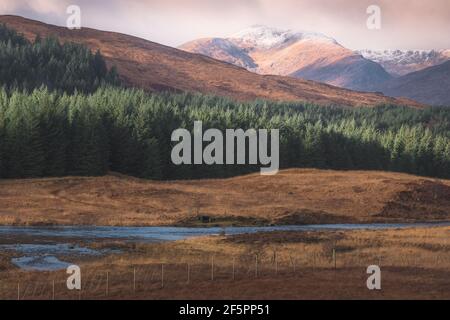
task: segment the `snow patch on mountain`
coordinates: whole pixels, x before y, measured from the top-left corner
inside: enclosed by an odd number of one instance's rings
[[[387,71],[396,76],[400,76],[443,63],[450,59],[450,50],[361,50],[357,52],[367,59],[374,61],[382,65]]]
[[[241,48],[237,46],[232,42],[227,39],[217,38],[202,38],[204,39],[195,40],[187,43],[179,47],[181,49],[190,52],[192,52],[208,56],[218,60],[224,61],[253,71],[257,68],[257,66],[251,57],[247,53],[246,51]]]
[[[366,58],[373,60],[380,61],[390,61],[394,60],[398,63],[406,64],[413,63],[428,61],[432,61],[437,58],[445,54],[445,50],[382,50],[362,50],[357,52],[361,54]]]
[[[230,36],[229,39],[232,40],[246,43],[259,49],[269,49],[282,46],[282,45],[297,41],[306,40],[310,40],[319,41],[337,44],[336,40],[332,38],[322,34],[314,32],[294,32],[290,30],[269,27],[262,25],[255,25],[242,30]]]

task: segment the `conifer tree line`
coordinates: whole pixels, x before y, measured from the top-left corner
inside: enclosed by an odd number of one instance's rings
[[[236,165],[172,165],[170,156],[172,148],[171,133],[181,127],[192,131],[194,121],[202,121],[204,130],[210,128],[225,129],[280,129],[280,162],[282,168],[307,167],[338,169],[360,169],[397,171],[450,179],[450,108],[429,108],[421,110],[395,106],[381,106],[370,108],[323,107],[305,103],[280,103],[261,101],[242,103],[223,98],[196,94],[146,93],[141,90],[120,88],[114,69],[108,70],[100,52],[93,54],[83,45],[69,43],[61,44],[54,38],[38,39],[32,43],[8,28],[0,25],[0,88],[0,133],[0,178],[26,178],[74,175],[97,176],[113,171],[144,178],[161,179],[181,179],[227,177],[260,170],[260,166]]]
[[[0,178],[19,178],[74,175],[104,176],[109,170],[139,177],[158,179],[183,179],[232,176],[259,170],[255,167],[242,165],[186,165],[176,166],[171,163],[170,153],[174,143],[170,141],[173,130],[180,128],[193,129],[193,122],[199,120],[203,122],[204,131],[209,128],[225,129],[250,128],[280,129],[280,159],[282,168],[305,167],[340,169],[360,169],[397,171],[450,179],[450,109],[441,107],[421,110],[391,106],[350,109],[299,104],[277,103],[258,101],[250,103],[239,103],[223,98],[193,94],[149,94],[140,90],[105,86],[90,94],[76,92],[72,94],[61,93],[42,88],[26,93],[19,91],[0,90]]]
[[[43,85],[52,90],[59,90],[70,93],[75,91],[88,92],[94,92],[102,83],[117,84],[118,80],[115,68],[108,69],[102,55],[98,51],[94,54],[85,46],[73,43],[60,44],[57,38],[50,37],[42,39],[38,35],[33,43],[0,23],[0,85],[8,89],[17,89],[30,91]]]

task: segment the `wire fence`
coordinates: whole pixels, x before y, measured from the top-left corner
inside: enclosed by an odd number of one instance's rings
[[[381,267],[407,268],[418,274],[425,273],[429,268],[440,269],[449,272],[450,257],[449,252],[435,254],[432,259],[413,254],[409,255],[381,254],[368,254],[364,252],[354,252],[350,254],[344,250],[340,251],[334,248],[328,252],[309,252],[302,255],[274,251],[270,254],[263,254],[259,253],[236,256],[221,256],[217,254],[201,257],[192,262],[155,262],[140,264],[109,264],[92,266],[88,264],[81,267],[81,290],[69,290],[67,286],[67,279],[69,275],[63,270],[51,272],[31,272],[19,271],[20,275],[18,279],[13,276],[0,279],[0,299],[35,300],[79,299],[105,299],[124,296],[131,297],[138,299],[145,298],[151,293],[157,293],[164,289],[188,288],[199,283],[216,283],[233,281],[237,283],[242,280],[248,281],[262,279],[302,277],[311,277],[322,272],[341,271],[353,269],[358,270],[358,275],[364,274],[368,265],[377,265]]]

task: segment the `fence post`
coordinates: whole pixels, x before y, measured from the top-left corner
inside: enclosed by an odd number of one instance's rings
[[[110,295],[109,294],[109,273],[107,270],[106,275],[106,296]]]
[[[213,254],[211,261],[211,281],[214,281],[214,256]]]
[[[316,254],[314,250],[313,252],[313,272],[315,272],[316,264]]]
[[[161,264],[161,288],[164,288],[164,264]]]
[[[53,280],[52,283],[52,300],[55,300],[55,280]]]
[[[334,268],[336,271],[336,250],[337,249],[333,248],[333,253],[332,257],[333,257]]]
[[[275,267],[276,275],[278,275],[278,257],[276,251],[275,252]]]
[[[17,300],[20,300],[20,284],[18,281],[17,288]]]
[[[295,275],[296,271],[296,259],[293,258],[291,254],[289,254],[289,256],[290,262],[293,268],[293,272]]]
[[[233,257],[232,272],[232,280],[235,280],[235,257]]]
[[[257,279],[258,275],[258,256],[256,253],[255,258],[255,276]]]
[[[190,265],[191,264],[187,263],[187,284],[191,283],[190,282]]]
[[[136,290],[136,267],[134,267],[133,270],[133,291],[135,294]]]

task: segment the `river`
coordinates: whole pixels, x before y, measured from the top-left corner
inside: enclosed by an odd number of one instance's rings
[[[104,240],[118,240],[130,242],[144,243],[166,241],[173,241],[202,236],[221,235],[232,235],[262,232],[287,231],[314,231],[339,230],[343,231],[354,230],[377,230],[433,227],[444,226],[450,226],[450,221],[441,223],[413,223],[371,224],[335,224],[276,226],[228,227],[224,228],[216,227],[123,227],[89,226],[28,227],[10,226],[0,226],[0,250],[12,252],[11,262],[19,268],[27,270],[47,271],[63,269],[72,264],[68,261],[62,261],[61,258],[91,256],[97,256],[121,252],[115,248],[93,249],[76,244],[80,241],[88,243]]]

